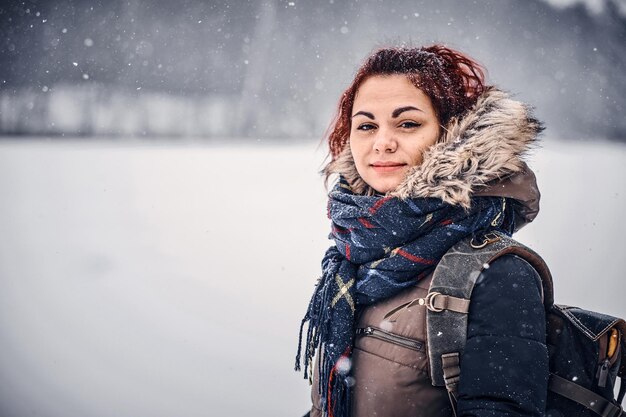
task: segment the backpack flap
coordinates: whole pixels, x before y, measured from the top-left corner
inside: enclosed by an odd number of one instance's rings
[[[547,313],[547,340],[550,356],[550,366],[551,374],[549,386],[547,416],[551,410],[568,410],[573,415],[621,415],[620,404],[623,398],[626,361],[626,322],[622,319],[576,307],[555,305]],[[618,375],[622,380],[618,401],[614,400],[614,391]],[[586,408],[588,414],[574,414],[575,411],[580,413],[580,404]]]

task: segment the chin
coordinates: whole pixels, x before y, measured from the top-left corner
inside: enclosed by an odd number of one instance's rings
[[[403,181],[406,176],[406,169],[392,174],[382,174],[366,170],[362,173],[357,166],[357,171],[364,182],[377,192],[381,194],[385,194],[396,189]]]
[[[371,187],[379,193],[384,194],[385,194],[395,189],[400,185],[401,181],[374,181],[371,183],[369,183]]]

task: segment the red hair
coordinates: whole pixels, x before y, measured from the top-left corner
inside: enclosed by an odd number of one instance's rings
[[[329,129],[328,142],[331,157],[334,161],[345,147],[348,141],[351,128],[351,114],[354,101],[359,86],[370,76],[381,75],[404,74],[412,83],[429,97],[436,112],[440,124],[444,126],[454,117],[458,117],[471,108],[485,89],[483,67],[467,55],[441,45],[436,44],[428,47],[414,48],[384,48],[376,51],[366,59],[357,72],[350,86],[344,91],[339,102],[336,116]]]

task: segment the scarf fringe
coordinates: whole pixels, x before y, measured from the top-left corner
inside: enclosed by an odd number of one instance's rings
[[[349,382],[349,369],[339,370],[338,366],[341,360],[349,360],[351,352],[351,347],[348,347],[337,362],[332,368],[328,377],[327,398],[327,405],[321,409],[326,409],[328,413],[328,417],[349,417],[351,414],[351,388]],[[319,381],[323,381],[321,377]]]

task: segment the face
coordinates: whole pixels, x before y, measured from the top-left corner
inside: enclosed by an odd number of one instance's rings
[[[387,75],[383,76],[373,76],[365,80],[358,88],[353,105],[350,136],[349,142],[358,173],[367,184],[380,193],[385,193],[394,189],[402,182],[410,168],[421,164],[423,151],[435,144],[440,134],[440,125],[431,101],[427,95],[417,88],[403,75]]]

